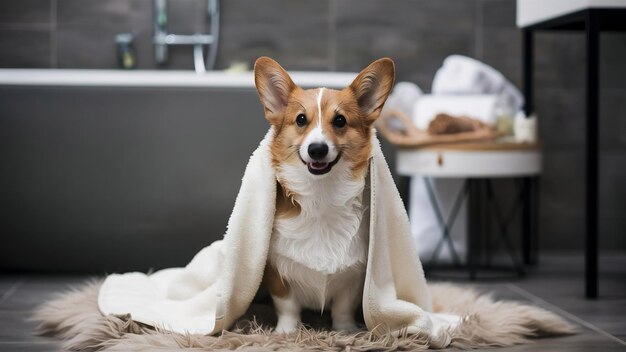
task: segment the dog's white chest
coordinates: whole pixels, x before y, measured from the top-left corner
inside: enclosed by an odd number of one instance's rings
[[[293,218],[275,220],[271,249],[271,254],[285,257],[310,269],[327,274],[333,274],[352,266],[359,262],[364,263],[366,259],[367,247],[367,226],[362,226],[365,212],[358,201],[358,205],[339,207],[321,207],[313,213],[303,213]]]
[[[341,160],[327,177],[312,177],[304,167],[285,165],[278,174],[280,180],[294,193],[301,210],[299,215],[287,218],[276,217],[270,247],[269,260],[277,270],[280,276],[288,280],[294,293],[312,308],[317,308],[333,296],[333,289],[339,289],[337,282],[359,284],[362,279],[367,258],[369,221],[368,201],[364,201],[365,179],[356,180],[352,178],[347,165]]]
[[[270,260],[281,276],[289,282],[292,293],[303,306],[314,309],[322,309],[338,294],[345,290],[358,288],[362,286],[367,258],[369,213],[365,208],[348,206],[341,209],[322,209],[317,216],[304,219],[300,216],[295,218],[276,220],[270,250]]]

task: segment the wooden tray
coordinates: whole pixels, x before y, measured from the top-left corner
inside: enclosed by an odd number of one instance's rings
[[[382,115],[376,123],[377,130],[392,144],[400,148],[418,148],[432,145],[451,144],[485,141],[493,141],[502,135],[488,127],[481,128],[475,131],[444,135],[431,135],[418,129],[407,115],[398,110],[392,110]],[[389,120],[395,118],[403,126],[405,133],[399,132],[389,127]]]

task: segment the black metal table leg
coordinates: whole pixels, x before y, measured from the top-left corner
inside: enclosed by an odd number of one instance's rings
[[[589,11],[585,22],[586,32],[586,99],[586,149],[585,153],[586,169],[586,237],[585,293],[587,298],[596,298],[598,294],[598,179],[598,134],[599,116],[598,112],[599,90],[599,22],[594,11]]]
[[[483,196],[481,179],[467,179],[469,196],[468,203],[468,224],[469,222],[467,241],[468,245],[467,250],[467,258],[470,276],[470,280],[475,280],[477,276],[478,261],[480,256],[479,250],[481,230],[481,215]]]
[[[523,201],[522,216],[522,238],[523,256],[524,264],[529,265],[531,262],[532,233],[531,212],[532,201],[531,188],[531,177],[524,177],[522,181],[523,196],[522,203]]]
[[[537,229],[536,224],[537,219],[533,219],[538,215],[536,207],[538,202],[536,202],[537,195],[530,192],[537,192],[534,186],[532,178],[528,177],[524,179],[525,195],[522,216],[522,230],[524,263],[529,264],[533,263],[532,247],[537,245],[533,243],[533,238],[535,238]],[[534,62],[534,35],[533,30],[528,28],[523,30],[523,88],[525,100],[524,109],[525,114],[528,116],[534,113],[533,84]]]
[[[539,242],[539,208],[540,204],[539,200],[540,190],[540,179],[537,175],[531,178],[531,216],[532,220],[531,225],[531,251],[530,264],[534,265],[538,264]]]

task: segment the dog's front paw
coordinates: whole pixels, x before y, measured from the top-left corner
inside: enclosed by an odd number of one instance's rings
[[[338,331],[354,331],[358,330],[358,328],[354,321],[334,321],[333,324],[333,330]]]
[[[296,331],[299,322],[298,320],[291,317],[282,316],[284,317],[279,317],[277,325],[274,331],[276,333],[291,333]]]

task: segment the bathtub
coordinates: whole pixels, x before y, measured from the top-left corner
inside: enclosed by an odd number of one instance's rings
[[[201,248],[222,237],[228,220],[248,158],[268,129],[254,86],[252,73],[209,72],[203,75],[187,72],[163,71],[48,70],[0,69],[0,203],[2,207],[0,229],[3,239],[0,249],[0,270],[28,272],[107,272],[156,269],[183,265]],[[296,72],[292,75],[295,82],[305,87],[345,88],[357,74],[352,73]]]

